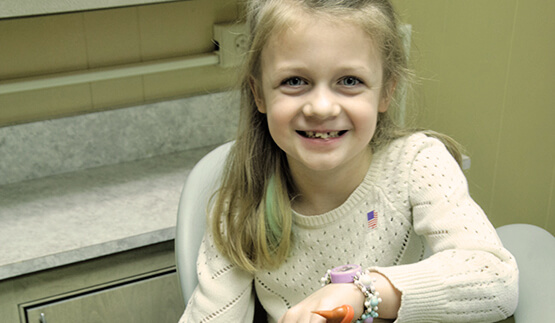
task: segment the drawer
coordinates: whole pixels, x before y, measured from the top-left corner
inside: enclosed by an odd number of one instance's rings
[[[56,323],[131,322],[137,323],[168,322],[176,323],[183,312],[183,306],[179,288],[177,274],[173,272],[158,275],[101,289],[89,291],[85,294],[62,297],[40,304],[25,307],[26,322],[33,323]]]

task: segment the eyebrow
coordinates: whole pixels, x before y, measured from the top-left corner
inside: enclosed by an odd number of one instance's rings
[[[304,64],[281,64],[274,68],[274,73],[284,73],[299,72],[303,72],[310,69],[309,67]],[[377,72],[376,70],[363,65],[345,65],[343,66],[333,67],[334,70],[347,72],[354,71],[361,71],[368,72],[373,74]]]

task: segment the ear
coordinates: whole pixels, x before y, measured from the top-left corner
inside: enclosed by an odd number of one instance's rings
[[[262,91],[260,83],[252,76],[250,76],[249,79],[249,85],[255,101],[255,103],[259,112],[264,114],[266,113],[266,109],[263,98],[262,93]]]
[[[383,113],[387,111],[388,109],[397,85],[397,81],[392,81],[383,88],[383,90],[382,95],[378,109],[379,112]]]

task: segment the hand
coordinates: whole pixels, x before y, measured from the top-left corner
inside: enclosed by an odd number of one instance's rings
[[[364,296],[358,288],[353,283],[347,283],[343,284],[329,284],[318,290],[290,309],[280,318],[279,323],[325,323],[326,319],[318,314],[312,313],[312,311],[323,310],[331,310],[342,305],[347,304],[352,306],[355,312],[354,317],[357,318],[361,316],[363,310]]]

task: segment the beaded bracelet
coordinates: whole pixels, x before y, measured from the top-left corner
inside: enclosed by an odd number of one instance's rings
[[[368,269],[362,272],[359,271],[352,275],[352,280],[349,281],[353,283],[361,290],[365,297],[364,306],[364,310],[361,318],[356,321],[358,323],[372,323],[374,319],[378,317],[378,304],[383,301],[379,296],[379,292],[375,290],[374,282],[377,280],[370,276],[370,272]],[[321,277],[322,286],[326,285],[332,282],[331,275],[332,277],[332,271],[345,271],[345,267],[350,266],[349,270],[354,265],[347,265],[328,270],[322,279]]]
[[[376,281],[376,279],[370,276],[370,272],[367,268],[363,273],[359,273],[353,278],[353,282],[361,291],[365,295],[364,308],[365,308],[361,317],[361,318],[356,321],[358,323],[372,323],[374,319],[378,317],[378,304],[383,301],[379,296],[379,292],[375,290],[374,284]]]

